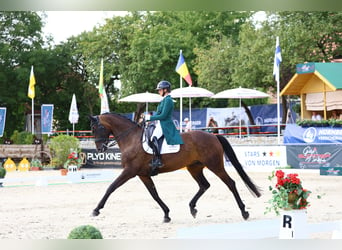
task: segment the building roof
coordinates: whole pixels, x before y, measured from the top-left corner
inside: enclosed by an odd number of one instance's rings
[[[326,92],[331,91],[342,90],[342,63],[308,63],[304,64],[296,64],[296,73],[287,84],[281,92],[280,95],[299,95],[303,93],[311,93]]]

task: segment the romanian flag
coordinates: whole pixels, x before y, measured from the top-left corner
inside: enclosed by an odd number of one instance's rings
[[[36,98],[35,97],[35,85],[36,83],[33,70],[33,66],[32,65],[31,70],[29,83],[28,92],[28,97],[30,97],[32,99]]]
[[[192,80],[186,64],[184,58],[182,54],[182,52],[180,52],[180,54],[176,68],[176,72],[191,86],[192,84]]]

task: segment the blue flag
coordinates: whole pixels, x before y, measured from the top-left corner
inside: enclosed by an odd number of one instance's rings
[[[53,113],[54,104],[43,104],[41,107],[41,133],[44,134],[51,134],[52,132]]]
[[[0,107],[0,137],[2,137],[4,132],[6,117],[6,107]]]
[[[277,83],[279,83],[280,65],[281,61],[282,61],[280,45],[279,44],[279,37],[277,37],[276,40],[276,44],[274,60],[273,74]]]

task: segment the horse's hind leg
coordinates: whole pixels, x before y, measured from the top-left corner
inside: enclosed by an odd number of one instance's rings
[[[153,182],[153,181],[150,176],[139,176],[139,177],[142,181],[149,192],[152,196],[153,198],[159,205],[162,209],[164,213],[164,222],[170,222],[171,220],[169,216],[169,209],[166,205],[160,198]]]
[[[249,216],[249,213],[245,210],[245,206],[241,199],[236,187],[235,182],[228,174],[224,169],[223,167],[222,170],[223,171],[213,171],[228,187],[233,194],[236,201],[240,209],[242,216],[245,220],[247,220]]]
[[[195,180],[197,182],[199,186],[199,190],[191,200],[189,204],[190,208],[190,211],[193,217],[195,218],[197,213],[196,204],[198,200],[205,192],[210,186],[209,182],[208,182],[203,173],[203,165],[201,164],[195,164],[197,165],[192,165],[187,168],[190,173]]]

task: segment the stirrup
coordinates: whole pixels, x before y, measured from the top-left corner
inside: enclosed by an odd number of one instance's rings
[[[149,165],[151,168],[150,172],[150,176],[154,176],[158,174],[159,172],[159,167],[160,169],[163,165],[163,163],[162,163],[160,158],[153,158],[149,164]]]
[[[158,175],[159,171],[158,172],[159,168],[157,167],[154,168],[153,166],[150,171],[150,176],[154,176]]]
[[[150,163],[149,164],[150,167],[155,168],[159,168],[163,166],[163,162],[162,164],[161,159],[157,158],[156,159],[152,159]]]

